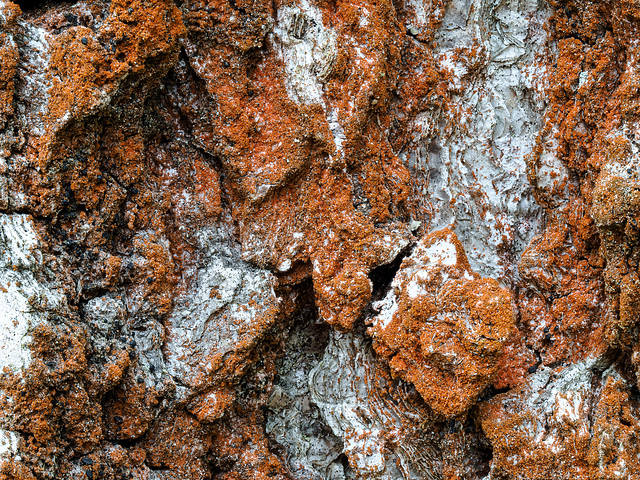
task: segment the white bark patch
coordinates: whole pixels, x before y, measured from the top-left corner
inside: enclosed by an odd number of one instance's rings
[[[373,355],[362,339],[350,333],[346,334],[333,331],[322,361],[310,372],[309,383],[311,399],[318,407],[325,422],[344,443],[344,451],[357,478],[370,480],[409,479],[435,480],[441,478],[439,470],[440,466],[431,444],[421,439],[398,436],[396,445],[385,444],[384,440],[392,432],[400,432],[416,419],[414,412],[402,405],[393,403],[382,397],[378,389],[380,380],[373,377]]]
[[[273,275],[267,271],[256,268],[240,259],[240,253],[226,244],[220,233],[212,229],[200,232],[200,241],[206,257],[206,265],[199,270],[195,290],[176,301],[177,305],[168,321],[171,329],[171,335],[166,345],[167,367],[170,374],[184,384],[195,386],[207,374],[211,374],[213,366],[211,362],[214,357],[237,351],[246,351],[273,322],[279,304],[273,288],[275,281]]]
[[[21,35],[16,37],[19,51],[18,78],[16,92],[17,112],[23,120],[23,129],[39,137],[45,133],[45,117],[48,109],[50,81],[47,75],[50,59],[49,44],[47,32],[43,29],[24,21],[19,21]]]
[[[0,214],[0,371],[7,373],[18,373],[22,370],[28,368],[31,362],[30,339],[29,333],[33,327],[46,320],[38,307],[52,307],[61,300],[61,296],[36,279],[35,273],[41,266],[42,259],[38,247],[39,241],[29,216],[14,214]],[[13,432],[0,428],[0,458],[10,455],[17,449],[18,436]]]
[[[323,93],[322,86],[325,79],[331,72],[337,54],[336,41],[336,35],[332,29],[324,27],[321,11],[306,1],[302,1],[299,7],[283,7],[277,11],[277,21],[274,32],[281,46],[281,55],[285,64],[287,90],[292,99],[303,104],[323,104]]]
[[[534,200],[528,179],[525,158],[533,150],[544,110],[545,69],[538,59],[545,46],[546,34],[543,27],[549,13],[535,1],[507,2],[495,0],[453,0],[449,3],[441,28],[438,33],[436,53],[442,70],[451,73],[450,88],[457,108],[444,111],[422,112],[416,119],[417,134],[413,148],[402,154],[407,162],[423,180],[422,194],[432,213],[425,220],[432,232],[455,223],[458,237],[465,247],[472,269],[482,275],[498,279],[515,272],[516,260],[502,258],[500,251],[507,251],[519,256],[537,231],[540,209]],[[415,18],[409,20],[418,25],[422,23],[420,2],[412,1]],[[470,48],[467,59],[460,59],[459,46],[477,46],[474,54]]]
[[[0,460],[7,457],[13,453],[17,450],[18,440],[18,436],[13,432],[11,432],[0,429]]]
[[[7,368],[13,372],[29,366],[31,357],[28,345],[29,341],[28,330],[40,321],[39,314],[34,311],[28,300],[40,302],[55,302],[58,296],[36,281],[33,273],[40,261],[37,254],[37,236],[27,215],[10,215],[2,214],[0,218],[0,248],[2,252],[0,260],[0,370]]]

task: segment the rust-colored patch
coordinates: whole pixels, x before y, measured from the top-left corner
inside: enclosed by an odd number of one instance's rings
[[[481,278],[471,271],[463,248],[452,231],[445,229],[423,237],[411,257],[404,260],[386,299],[379,303],[383,311],[375,318],[369,332],[373,336],[375,351],[388,358],[393,372],[414,384],[425,401],[437,414],[449,418],[463,415],[475,402],[484,389],[491,383],[497,371],[497,361],[513,330],[514,319],[511,295],[494,280]]]

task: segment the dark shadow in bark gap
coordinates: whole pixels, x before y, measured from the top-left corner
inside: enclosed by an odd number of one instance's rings
[[[23,12],[49,6],[60,4],[67,4],[72,5],[78,2],[71,2],[47,0],[14,0],[14,3],[18,4]]]

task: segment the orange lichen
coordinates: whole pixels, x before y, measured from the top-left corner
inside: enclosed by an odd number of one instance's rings
[[[4,128],[8,119],[12,116],[14,109],[13,99],[14,93],[16,71],[18,62],[18,52],[14,41],[11,35],[16,26],[16,21],[20,13],[19,7],[11,2],[6,2],[3,6],[3,17],[0,23],[2,30],[0,34],[0,129]]]
[[[552,15],[549,22],[551,45],[558,48],[548,54],[549,84],[547,91],[549,105],[534,153],[528,158],[529,176],[537,200],[546,209],[549,221],[544,233],[535,239],[524,254],[519,268],[527,284],[520,292],[519,303],[527,346],[541,356],[541,363],[548,365],[574,361],[586,355],[599,355],[611,346],[627,348],[637,341],[637,315],[633,313],[634,300],[628,300],[623,309],[620,302],[621,285],[626,285],[626,299],[637,297],[633,275],[637,268],[630,260],[637,230],[634,225],[638,212],[634,190],[637,183],[630,137],[625,131],[638,119],[637,80],[632,60],[638,54],[634,39],[640,12],[634,2],[567,2],[551,1]],[[552,181],[541,182],[550,163],[558,163]]]
[[[408,24],[419,7],[390,1],[316,2],[323,26],[335,36],[335,59],[317,78],[322,101],[302,103],[291,96],[282,49],[274,29],[282,9],[295,1],[117,1],[54,5],[27,13],[23,19],[48,31],[47,90],[33,93],[48,98],[43,134],[27,133],[19,158],[8,170],[12,199],[24,199],[19,208],[36,216],[51,270],[59,274],[70,309],[34,331],[33,362],[22,378],[5,376],[3,386],[16,404],[4,406],[10,427],[21,434],[23,463],[6,463],[0,478],[65,477],[86,456],[85,471],[97,478],[116,478],[116,472],[133,472],[143,479],[151,466],[187,478],[287,478],[286,464],[275,456],[261,428],[263,395],[238,392],[261,347],[281,334],[283,321],[294,316],[300,285],[311,278],[319,317],[336,328],[352,330],[369,307],[375,284],[369,276],[376,267],[392,262],[414,239],[408,228],[410,220],[430,218],[433,206],[400,156],[411,138],[430,138],[415,121],[417,114],[439,110],[452,117],[441,127],[447,132],[467,111],[457,103],[466,86],[453,86],[453,75],[436,58],[436,36],[450,1],[428,1],[420,29]],[[638,6],[632,0],[592,2],[551,0],[548,108],[536,150],[528,160],[530,182],[549,222],[521,257],[514,298],[496,280],[484,279],[472,272],[460,243],[449,230],[426,236],[420,243],[425,249],[445,240],[454,246],[456,262],[419,269],[429,258],[406,258],[401,269],[417,268],[414,276],[396,281],[397,309],[386,326],[378,320],[371,329],[375,349],[398,377],[411,382],[440,419],[464,416],[487,387],[515,388],[539,368],[603,354],[610,347],[636,351],[640,302],[637,249],[640,217],[637,162],[629,126],[640,119],[640,78],[635,70]],[[236,325],[242,340],[225,351],[182,360],[195,373],[194,388],[156,390],[147,384],[132,345],[116,339],[122,329],[140,329],[146,320],[158,323],[164,341],[175,333],[169,319],[177,297],[190,291],[205,257],[197,234],[213,225],[227,230],[248,261],[277,273],[282,305],[271,305],[249,325]],[[535,478],[567,474],[562,463],[574,463],[571,475],[579,477],[597,464],[613,474],[617,444],[609,442],[600,450],[568,426],[562,455],[554,459],[549,448],[534,452],[515,468],[505,460],[531,447],[524,435],[510,433],[535,420],[527,410],[514,417],[496,400],[480,418],[494,449],[496,474]],[[18,57],[11,40],[19,9],[5,1],[6,23],[0,36],[0,127],[12,118]],[[85,303],[103,295],[112,295],[127,308],[127,318],[105,336],[108,347],[92,351],[93,333],[80,314]],[[629,402],[620,384],[607,385],[601,403],[623,411],[618,422],[617,413],[602,406],[596,427],[604,432],[611,421],[626,443],[634,442]],[[456,50],[452,60],[464,66],[463,82],[477,80],[490,58],[482,46],[474,43]],[[550,158],[562,166],[541,181]],[[251,299],[240,311],[257,310],[261,302]],[[462,475],[449,464],[443,473],[453,479]],[[590,452],[572,461],[571,447]],[[505,245],[511,233],[497,221]],[[264,390],[274,368],[264,367]],[[518,332],[514,332],[513,300],[517,308]],[[450,434],[451,444],[464,441],[463,435]],[[114,444],[140,440],[135,447]]]
[[[601,391],[592,404],[590,394],[583,385],[580,390],[556,388],[550,396],[540,397],[540,404],[534,405],[529,398],[539,394],[522,386],[497,397],[481,407],[480,418],[483,428],[494,448],[492,474],[516,478],[540,479],[551,478],[605,479],[614,477],[631,478],[638,468],[637,443],[637,413],[625,382],[614,376],[607,377]],[[549,380],[554,381],[558,374],[554,374]]]
[[[515,319],[510,294],[494,280],[481,278],[471,271],[462,246],[452,231],[446,229],[426,236],[421,240],[412,256],[404,260],[392,286],[395,307],[389,307],[373,320],[374,324],[369,331],[373,337],[375,351],[389,359],[391,368],[396,374],[413,383],[427,404],[440,416],[453,417],[462,415],[469,409],[492,380],[497,371],[497,361],[512,332]]]

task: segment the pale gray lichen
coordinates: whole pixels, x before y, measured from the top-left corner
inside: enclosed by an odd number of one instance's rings
[[[279,44],[287,75],[286,80],[287,89],[290,96],[297,101],[304,104],[324,104],[322,85],[331,72],[337,55],[336,35],[333,30],[324,26],[321,11],[305,0],[301,2],[299,6],[282,6],[277,13],[277,22],[273,32]]]
[[[318,407],[312,400],[309,388],[309,373],[321,360],[329,335],[328,326],[316,324],[314,318],[305,311],[297,320],[287,339],[285,355],[279,363],[278,373],[267,404],[268,412],[266,426],[267,434],[286,449],[286,462],[295,479],[307,479],[342,480],[352,478],[350,470],[346,470],[341,461],[343,446],[342,439],[334,435],[330,428],[326,425]]]
[[[518,256],[537,232],[541,213],[528,182],[525,157],[532,152],[540,127],[545,106],[543,77],[544,69],[539,56],[545,47],[546,35],[543,24],[549,15],[543,3],[538,1],[454,0],[448,4],[442,26],[437,34],[437,54],[441,68],[452,73],[453,98],[459,107],[446,112],[426,111],[418,115],[415,122],[419,133],[412,147],[402,154],[421,185],[422,200],[429,204],[430,218],[423,219],[431,232],[454,224],[456,233],[465,247],[472,268],[483,275],[498,279],[517,275],[513,266],[518,263],[504,257],[505,253]],[[456,53],[461,46],[469,47],[469,58],[459,57]],[[478,81],[462,80],[470,77],[483,79]]]
[[[429,436],[428,423],[418,411],[406,404],[397,404],[382,397],[381,379],[376,379],[373,374],[374,359],[372,349],[365,339],[355,333],[341,333],[333,331],[321,362],[310,372],[309,385],[312,400],[319,408],[325,421],[344,443],[344,450],[357,478],[371,480],[402,479],[422,479],[433,480],[442,478],[441,463],[435,443]]]
[[[199,239],[203,257],[203,267],[198,270],[196,283],[190,292],[176,300],[176,306],[166,322],[170,331],[165,347],[168,371],[179,383],[194,387],[198,386],[214,373],[222,357],[234,354],[246,355],[276,319],[279,303],[274,291],[275,281],[273,275],[242,260],[240,252],[231,246],[223,234],[214,229],[200,232]]]
[[[0,372],[18,374],[28,368],[32,361],[31,352],[29,347],[31,339],[30,332],[38,325],[47,321],[47,309],[51,309],[62,301],[61,295],[50,286],[36,278],[36,272],[42,268],[42,256],[39,250],[39,239],[29,216],[17,214],[0,214]],[[0,424],[0,456],[12,454],[17,446],[17,435],[13,432],[3,430]],[[0,391],[0,396],[4,396],[5,392]]]

